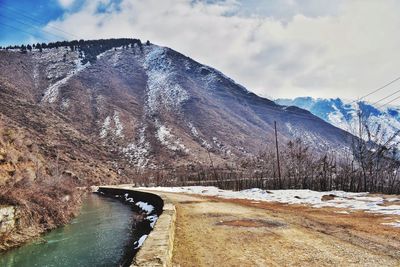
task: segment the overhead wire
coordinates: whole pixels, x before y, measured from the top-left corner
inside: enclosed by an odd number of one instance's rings
[[[11,12],[15,14],[40,24],[47,24],[47,22],[34,17],[22,11],[9,6],[5,5],[5,3],[0,2],[0,6],[2,6],[7,9]],[[79,38],[77,35],[71,33],[57,27],[53,25],[47,25],[48,27],[60,32],[73,38],[70,39]]]
[[[373,94],[382,90],[392,84],[400,80],[400,76],[398,77],[393,80],[392,80],[384,85],[378,88],[356,100],[353,101],[349,104],[352,104],[356,102],[361,102],[359,101]]]
[[[400,99],[400,96],[397,97],[384,104],[379,106],[379,107],[383,107],[388,105],[399,99]]]
[[[0,13],[0,17],[1,17],[12,20],[18,23],[28,27],[32,27],[36,28],[36,29],[44,34],[46,34],[54,37],[58,39],[65,39],[65,36],[61,36],[45,30],[38,26],[37,25],[29,24],[18,19],[9,17],[10,16],[5,15]]]
[[[0,21],[0,25],[4,25],[5,26],[21,32],[28,34],[30,36],[35,36],[35,34],[31,32],[26,31],[17,27],[4,23]],[[48,41],[49,41],[51,40],[45,37],[40,37],[47,40]]]
[[[400,89],[382,98],[377,101],[376,101],[371,105],[375,105],[382,101],[387,99],[396,94],[400,92]]]

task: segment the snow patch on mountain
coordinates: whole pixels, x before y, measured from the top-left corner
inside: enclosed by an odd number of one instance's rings
[[[70,99],[66,98],[63,98],[61,102],[61,106],[62,110],[65,110],[69,108],[70,104]]]
[[[190,151],[180,142],[179,138],[178,138],[171,133],[171,130],[164,125],[160,124],[157,120],[156,125],[157,125],[157,129],[156,136],[161,143],[163,145],[169,149],[173,151],[181,151],[187,153]]]
[[[104,121],[101,128],[100,135],[101,138],[105,138],[108,134],[108,133],[110,130],[111,120],[110,116],[107,116]]]
[[[148,109],[147,111],[151,114],[156,114],[162,106],[171,111],[180,111],[181,104],[189,99],[189,94],[178,82],[175,76],[176,75],[170,59],[166,56],[167,49],[162,47],[151,45],[150,47],[146,47],[143,65],[148,77],[147,86],[147,95],[146,104]]]
[[[112,55],[110,59],[110,61],[112,65],[112,66],[116,67],[121,59],[121,54],[123,53],[119,50],[117,51],[115,51]]]
[[[200,140],[201,146],[202,146],[209,150],[210,149],[212,148],[212,145],[205,140],[205,139],[201,137],[197,129],[193,124],[194,123],[188,122],[188,126],[190,130],[192,135],[196,138]]]
[[[76,59],[74,62],[75,66],[64,78],[51,85],[46,89],[45,90],[44,95],[42,99],[42,102],[46,102],[51,103],[55,102],[58,96],[59,92],[59,88],[64,85],[74,76],[91,65],[88,61],[85,65],[82,64],[80,59]]]
[[[33,74],[33,79],[35,88],[37,88],[39,85],[39,68],[38,64],[36,64],[34,65]]]
[[[115,135],[118,137],[124,137],[123,132],[123,126],[120,120],[120,117],[119,112],[115,111],[113,117],[114,122],[115,126]]]
[[[321,136],[308,131],[302,130],[304,129],[299,128],[288,122],[284,124],[288,131],[294,138],[294,139],[298,139],[302,140],[305,144],[310,145],[318,146],[322,148],[327,147],[329,147],[329,143]],[[341,149],[346,150],[345,146],[341,148],[340,147],[336,149]]]
[[[39,63],[43,64],[47,64],[46,71],[47,79],[53,82],[52,84],[45,89],[41,102],[52,103],[56,101],[59,94],[59,89],[63,86],[73,77],[90,66],[90,62],[85,63],[87,64],[82,64],[82,60],[79,56],[78,51],[69,51],[69,49],[65,47],[62,47],[57,49],[47,49],[40,53],[35,53],[34,57]],[[107,52],[111,51],[111,49],[97,55],[97,59],[102,58]],[[83,59],[85,57],[84,52],[82,55]]]
[[[128,158],[129,162],[139,168],[143,168],[149,165],[150,149],[150,143],[146,140],[145,136],[146,128],[145,126],[142,126],[139,131],[139,136],[138,141],[137,143],[133,142],[129,144],[124,148],[122,148],[122,151],[124,155]]]
[[[124,137],[123,132],[123,126],[120,120],[120,115],[118,111],[114,111],[114,113],[112,117],[111,116],[107,116],[104,120],[103,124],[102,124],[100,132],[100,136],[101,138],[105,138],[111,134],[112,135],[120,138]]]
[[[282,105],[291,106],[296,106],[307,110],[329,123],[337,127],[354,134],[357,134],[359,125],[359,120],[358,111],[360,111],[362,115],[362,120],[366,120],[373,140],[380,140],[384,142],[397,133],[400,129],[400,107],[392,106],[388,106],[384,107],[380,106],[376,106],[365,101],[357,102],[339,99],[316,99],[309,97],[300,97],[293,99],[279,99],[274,102]],[[400,137],[396,137],[395,142],[400,141]],[[367,135],[362,138],[368,139]],[[302,133],[298,133],[300,136]]]

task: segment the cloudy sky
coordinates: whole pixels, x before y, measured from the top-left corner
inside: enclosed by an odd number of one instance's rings
[[[170,47],[200,62],[217,68],[255,93],[272,98],[301,96],[358,98],[400,76],[400,1],[372,0],[211,0],[42,0],[30,1],[0,0],[0,45],[27,43],[61,39],[88,39],[114,37],[133,37]],[[400,81],[371,96],[370,101],[377,100],[400,89]]]

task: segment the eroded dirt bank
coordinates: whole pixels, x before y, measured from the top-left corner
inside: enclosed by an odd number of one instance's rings
[[[173,266],[400,266],[400,229],[380,224],[385,221],[384,216],[361,212],[356,212],[349,214],[342,214],[340,210],[332,208],[311,208],[306,206],[281,204],[246,200],[230,200],[211,197],[205,197],[181,194],[163,193],[175,203],[177,212],[176,229],[173,256]]]

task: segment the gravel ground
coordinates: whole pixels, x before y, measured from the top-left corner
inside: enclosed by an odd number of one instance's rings
[[[173,260],[174,266],[307,266],[400,266],[400,229],[381,224],[387,221],[386,216],[361,212],[346,212],[342,209],[332,208],[314,208],[304,205],[291,205],[268,202],[210,197],[162,192],[175,203],[177,211],[176,230],[174,245]]]

